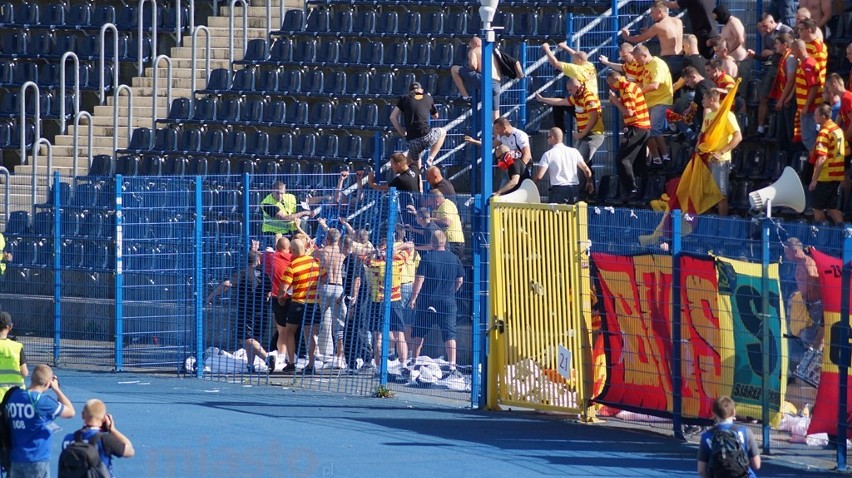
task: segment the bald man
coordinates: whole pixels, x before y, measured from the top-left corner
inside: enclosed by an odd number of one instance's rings
[[[659,0],[650,8],[650,16],[655,23],[651,27],[636,35],[630,35],[628,28],[621,30],[620,34],[625,41],[636,44],[655,38],[660,42],[660,58],[665,61],[674,80],[679,79],[683,64],[682,49],[683,25],[681,19],[669,15],[669,9],[663,1]]]
[[[468,44],[468,54],[467,52],[468,65],[464,66],[452,65],[450,72],[455,84],[459,91],[464,101],[471,103],[476,100],[472,100],[470,96],[473,91],[478,91],[482,82],[482,42],[479,37],[473,36]],[[501,77],[496,60],[492,62],[490,75],[492,83],[492,113],[495,120],[499,117],[500,97],[500,85]]]
[[[452,183],[443,177],[440,168],[436,166],[431,166],[426,171],[426,178],[432,190],[437,190],[442,192],[444,196],[455,196],[456,192]]]
[[[580,178],[577,171],[582,171],[587,177],[591,177],[591,171],[585,163],[580,153],[577,149],[564,145],[562,131],[555,127],[549,130],[547,134],[547,141],[551,148],[543,154],[533,179],[538,184],[547,172],[551,186],[548,195],[548,203],[563,204],[575,204],[579,199]],[[586,181],[586,192],[591,193],[594,189],[594,181]]]

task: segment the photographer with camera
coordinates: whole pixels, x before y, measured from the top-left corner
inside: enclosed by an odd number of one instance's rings
[[[109,471],[110,476],[114,476],[112,470],[112,457],[118,457],[129,458],[135,456],[135,450],[130,440],[116,428],[112,415],[108,414],[104,402],[98,399],[89,399],[83,408],[82,415],[84,426],[80,429],[66,435],[62,443],[62,449],[64,450],[74,443],[81,441],[90,442],[94,441],[101,461]],[[63,468],[63,459],[60,455],[60,478],[62,478]]]
[[[8,398],[6,408],[6,413],[11,436],[11,463],[10,476],[17,478],[46,478],[50,476],[49,464],[51,448],[50,439],[53,431],[59,428],[53,423],[56,418],[71,418],[75,416],[75,410],[70,400],[61,390],[58,379],[48,365],[42,364],[37,366],[33,372],[30,387],[26,389],[15,389]],[[53,389],[56,399],[46,393],[48,389]]]

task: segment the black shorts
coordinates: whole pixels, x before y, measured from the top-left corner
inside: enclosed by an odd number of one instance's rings
[[[273,298],[271,301],[274,318],[277,325],[283,327],[287,325],[287,304],[283,305],[283,306],[279,304],[277,298]]]
[[[318,325],[321,319],[318,314],[316,304],[311,303],[307,304],[292,301],[288,304],[286,316],[287,318],[286,323],[292,325]]]
[[[233,323],[237,341],[241,341],[252,338],[260,341],[264,332],[266,322],[264,319],[264,314],[261,312],[250,313],[249,313],[244,316],[240,316],[235,318]]]
[[[839,203],[840,199],[839,192],[840,181],[833,181],[829,182],[818,182],[815,190],[811,192],[811,196],[812,208],[822,210],[833,209],[839,209]]]
[[[380,302],[370,302],[366,310],[363,311],[363,321],[365,327],[371,332],[377,332],[381,333],[383,329],[384,303]],[[405,318],[406,310],[404,309],[401,301],[393,301],[391,304],[391,310],[389,328],[389,332],[399,332],[405,330]]]
[[[452,340],[456,338],[457,306],[455,298],[451,297],[440,298],[436,297],[422,297],[417,302],[417,317],[412,332],[412,337],[422,338],[426,336],[433,325],[437,324],[440,328],[443,341]]]

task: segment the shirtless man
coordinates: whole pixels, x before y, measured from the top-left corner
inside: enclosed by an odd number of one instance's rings
[[[796,12],[796,27],[798,27],[804,20],[809,19],[814,19],[811,11],[804,7],[800,7]],[[816,34],[818,38],[822,41],[824,40],[824,36],[821,28],[818,28]]]
[[[731,57],[729,48],[724,40],[720,40],[713,46],[716,58],[721,61],[722,66],[722,70],[733,78],[738,77],[738,66],[736,61]]]
[[[825,37],[829,37],[829,32],[825,30],[826,25],[830,20],[832,16],[832,0],[799,0],[799,8],[808,10],[810,14],[810,18],[814,20],[819,28],[824,31]]]
[[[747,52],[745,46],[745,29],[743,23],[737,18],[731,15],[726,6],[720,5],[714,9],[717,21],[722,27],[720,34],[720,41],[724,41],[727,47],[728,54],[734,61],[739,62],[747,58]]]
[[[824,332],[823,327],[823,305],[819,277],[819,272],[813,259],[805,252],[801,241],[797,238],[791,237],[784,242],[784,249],[785,257],[796,264],[795,275],[798,290],[805,305],[813,325],[800,332],[800,339],[808,345],[816,349],[822,349]]]
[[[481,85],[482,73],[482,42],[479,37],[473,36],[468,44],[468,66],[463,66],[453,65],[451,68],[451,75],[463,99],[472,103],[470,96],[470,91],[477,91]],[[501,78],[496,61],[492,61],[491,75],[492,85],[492,106],[493,118],[496,120],[499,116],[499,111],[500,103],[499,99],[500,91],[500,82]]]
[[[682,67],[682,48],[683,26],[682,21],[676,17],[669,16],[669,9],[663,1],[657,0],[650,10],[650,15],[655,24],[643,32],[636,35],[631,36],[626,28],[621,30],[621,35],[626,41],[634,44],[643,42],[652,38],[657,38],[661,47],[660,58],[664,60],[669,68],[671,74],[675,80],[679,78]]]

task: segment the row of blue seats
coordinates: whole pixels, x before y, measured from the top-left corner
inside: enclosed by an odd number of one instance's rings
[[[338,6],[380,6],[384,8],[396,6],[408,8],[414,7],[423,8],[439,8],[444,9],[462,6],[467,6],[453,0],[428,0],[424,1],[418,0],[309,0],[305,3],[310,6],[327,6],[331,7]],[[561,0],[538,0],[533,3],[526,0],[503,0],[499,3],[501,8],[514,8],[518,7],[525,8],[557,8],[562,9],[566,7],[583,8],[607,8],[611,7],[611,2],[598,2],[594,1],[582,2],[573,1],[569,4]],[[637,0],[636,3],[642,3],[642,0]],[[654,3],[647,0],[644,3]]]
[[[232,73],[226,69],[216,69],[211,71],[206,88],[196,91],[197,94],[245,96],[278,97],[287,95],[343,98],[350,97],[357,99],[386,98],[407,94],[412,83],[417,81],[438,101],[459,96],[450,74],[402,72],[351,72],[324,70],[284,69],[260,70],[249,67]]]
[[[332,10],[320,7],[309,9],[306,13],[300,10],[291,10],[286,13],[280,30],[272,33],[276,35],[357,35],[367,37],[426,37],[433,38],[466,36],[479,33],[481,29],[481,20],[477,11],[437,10],[428,12],[384,10],[380,12],[371,8],[355,9],[348,8]],[[495,17],[492,25],[504,27],[501,36],[540,37],[564,38],[566,34],[566,26],[563,14],[553,13],[540,14],[534,10],[515,13],[507,12],[499,12]]]
[[[39,107],[39,114],[42,119],[60,119],[60,113],[61,99],[58,92],[40,91],[40,95],[38,103]],[[5,92],[0,100],[0,118],[19,118],[20,114],[20,109],[18,92],[14,91],[10,92]],[[74,95],[72,89],[67,89],[65,99],[65,120],[72,118],[74,114]],[[31,96],[26,103],[25,111],[26,115],[34,115],[35,112],[36,102]],[[3,134],[2,127],[0,127],[0,144],[3,144]]]
[[[316,128],[320,129],[337,128],[368,130],[388,130],[392,127],[389,118],[395,104],[362,103],[358,101],[320,101],[310,105],[304,101],[228,98],[221,100],[214,97],[195,100],[194,112],[189,100],[183,98],[174,100],[166,118],[156,121],[167,124],[232,125],[305,128]],[[440,119],[455,118],[463,114],[469,108],[463,105],[452,107],[445,105],[436,105]]]
[[[201,153],[209,157],[246,157],[254,159],[273,158],[308,159],[316,158],[346,160],[366,160],[372,156],[373,139],[351,134],[337,135],[326,132],[322,134],[310,133],[295,134],[287,133],[274,134],[271,144],[268,132],[252,129],[248,131],[236,130],[225,131],[215,128],[211,128],[204,131],[188,128],[165,127],[152,132],[149,128],[138,128],[133,131],[127,148],[116,151],[118,155],[126,154],[191,155]]]
[[[17,117],[0,121],[0,150],[11,149],[19,149],[21,145],[21,131],[23,130],[24,136],[23,138],[24,146],[28,148],[33,144],[35,132],[34,124],[30,121],[26,121],[23,126],[20,125]]]
[[[464,64],[466,60],[466,47],[462,44],[455,44],[449,41],[431,42],[420,39],[414,42],[396,41],[386,44],[380,41],[328,38],[324,39],[281,37],[274,39],[271,44],[265,39],[251,39],[246,46],[244,58],[235,64],[268,65],[330,66],[336,69],[361,67],[397,69],[406,67],[429,68],[445,68],[453,64]]]
[[[65,2],[45,5],[29,2],[5,2],[0,3],[0,28],[17,28],[63,30],[100,30],[101,26],[107,23],[114,23],[119,30],[137,30],[139,25],[139,8],[133,5],[126,5],[117,10],[113,5],[96,5],[85,3],[69,5]],[[157,9],[157,20],[158,30],[173,29],[177,27],[178,14],[174,7],[160,3]],[[152,9],[149,3],[143,10],[143,28],[147,30],[153,27]],[[182,29],[189,29],[189,8],[185,5],[181,8],[180,15]]]
[[[12,60],[4,61],[0,59],[0,88],[19,88],[28,81],[34,81],[41,90],[58,90],[61,86],[61,66],[57,63],[44,63],[40,65],[35,62]],[[73,63],[67,63],[65,82],[67,89],[73,89],[79,74],[79,85],[81,90],[98,91],[100,87],[99,65],[97,61],[81,61],[79,69],[75,73]],[[104,84],[107,91],[111,90],[115,68],[111,63],[104,65]]]
[[[101,51],[100,47],[101,41],[98,35],[55,34],[51,32],[39,32],[32,34],[27,31],[4,32],[0,40],[0,58],[7,58],[19,60],[59,60],[67,51],[74,51],[80,60],[99,60]],[[104,47],[105,60],[111,61],[117,52],[120,61],[137,61],[139,57],[139,36],[135,33],[118,33],[118,50],[111,34],[105,38]],[[141,40],[143,61],[150,59],[152,52],[152,39],[148,36],[143,36]]]

